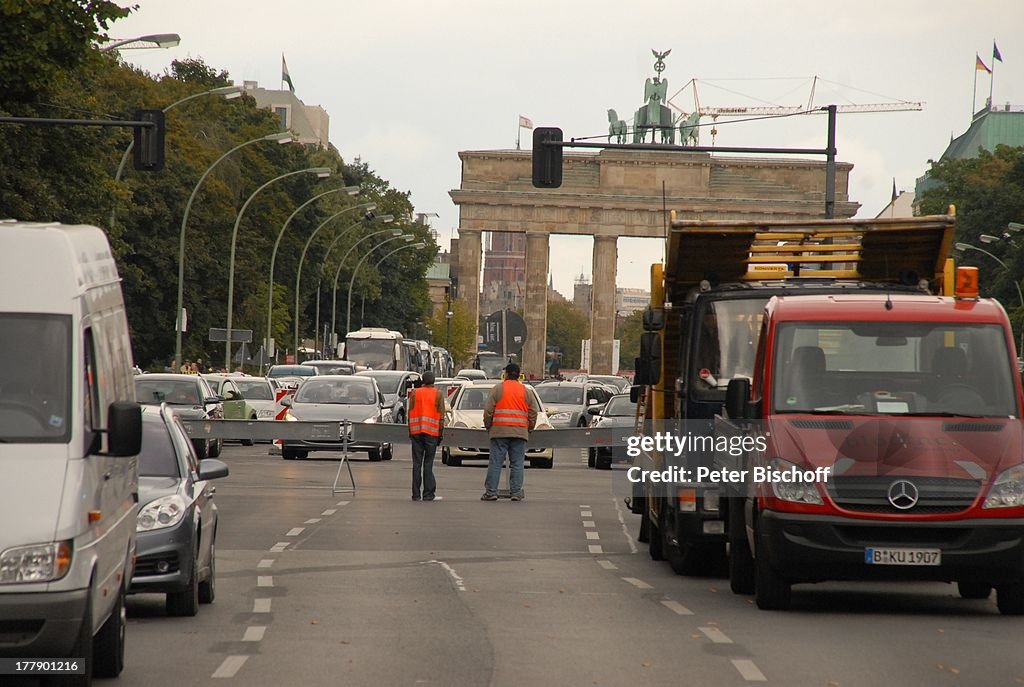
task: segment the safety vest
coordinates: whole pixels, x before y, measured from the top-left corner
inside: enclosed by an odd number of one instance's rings
[[[496,426],[505,426],[529,428],[529,407],[527,402],[525,386],[520,382],[512,380],[504,380],[502,384],[502,396],[497,402],[494,410],[492,424]]]
[[[408,415],[409,434],[426,434],[432,436],[439,436],[441,427],[441,416],[436,407],[437,399],[437,389],[433,387],[422,387],[412,391],[413,403]]]

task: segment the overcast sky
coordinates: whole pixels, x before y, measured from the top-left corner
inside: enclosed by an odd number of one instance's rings
[[[855,3],[823,3],[818,0],[683,2],[677,0],[617,1],[375,0],[305,0],[295,3],[260,0],[137,0],[138,10],[111,28],[114,38],[176,31],[183,39],[177,49],[123,51],[124,58],[154,73],[162,73],[173,58],[198,57],[237,80],[255,80],[266,88],[281,88],[281,53],[285,54],[297,94],[306,104],[323,106],[330,115],[330,139],[347,161],[358,156],[394,187],[410,191],[417,212],[437,212],[431,221],[444,244],[458,225],[458,211],[447,193],[461,183],[458,151],[515,147],[518,114],[531,118],[535,125],[561,126],[569,138],[606,133],[608,107],[627,120],[643,102],[644,79],[654,75],[652,49],[671,51],[664,74],[673,95],[695,77],[703,105],[807,104],[813,75],[819,76],[815,104],[925,101],[924,111],[839,115],[837,141],[839,159],[854,164],[849,196],[863,205],[859,216],[875,216],[890,200],[894,176],[899,190],[913,190],[915,178],[970,124],[972,85],[977,74],[977,109],[989,94],[989,75],[975,70],[975,52],[992,68],[993,38],[1004,60],[995,64],[994,103],[1024,110],[1024,0],[861,0]],[[718,126],[718,145],[824,147],[826,128],[824,116]],[[573,276],[591,271],[591,238],[555,237],[550,261],[557,290],[571,297]],[[619,242],[618,286],[648,287],[648,264],[661,258],[660,241],[628,238]],[[694,108],[690,87],[672,101],[688,112]],[[524,149],[532,133],[523,129]]]

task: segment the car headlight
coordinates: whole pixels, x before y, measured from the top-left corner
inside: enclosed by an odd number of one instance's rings
[[[802,481],[777,481],[773,480],[770,485],[776,497],[784,501],[807,504],[822,505],[823,501],[821,495],[814,482]],[[792,463],[779,458],[775,458],[770,461],[770,469],[779,472],[802,472],[799,467]]]
[[[571,419],[572,413],[570,412],[559,412],[549,416],[549,420],[553,422],[567,422]]]
[[[149,503],[142,508],[137,519],[137,532],[144,532],[176,526],[183,518],[187,511],[188,505],[180,495],[174,494],[159,498]]]
[[[72,542],[67,541],[30,545],[11,548],[0,553],[0,584],[51,582],[62,578],[70,568],[72,556]]]
[[[1008,469],[1001,473],[993,484],[982,508],[998,508],[1024,506],[1024,463]]]

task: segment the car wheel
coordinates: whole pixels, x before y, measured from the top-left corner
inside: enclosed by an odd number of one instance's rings
[[[113,609],[110,615],[94,638],[93,647],[93,672],[95,676],[109,678],[117,677],[122,672],[124,665],[126,623],[125,596],[124,585],[122,585]]]
[[[195,449],[198,460],[204,460],[209,457],[209,445],[206,439],[193,439],[193,445]]]
[[[997,607],[1002,615],[1020,615],[1024,614],[1024,581],[997,586]]]
[[[94,642],[91,623],[92,615],[92,587],[91,582],[87,592],[86,604],[78,636],[69,656],[80,658],[92,658],[94,654]],[[83,674],[65,675],[51,675],[42,677],[39,683],[45,687],[90,687],[92,683],[92,678],[95,660],[85,660],[85,670]]]
[[[214,541],[211,543],[210,552],[209,573],[207,578],[198,584],[198,599],[200,604],[210,604],[215,600],[216,586],[216,548],[215,539],[216,533],[214,533]]]
[[[442,448],[441,453],[441,460],[442,464],[447,465],[449,464],[449,454],[447,448]]]
[[[376,449],[370,449],[368,452],[369,462],[378,462],[382,460],[382,454],[380,448]]]
[[[460,457],[454,456],[449,453],[448,460],[448,465],[457,467],[462,465],[462,458]]]
[[[755,574],[754,561],[748,540],[746,536],[742,500],[738,498],[729,499],[730,532],[729,543],[729,559],[728,563],[729,571],[730,587],[733,593],[748,595],[755,592]]]
[[[544,469],[553,469],[553,458],[547,458],[545,459],[536,459],[535,463],[531,461],[531,467],[535,466]]]
[[[382,460],[389,461],[393,459],[393,447],[391,444],[387,444],[385,448],[383,449],[382,454]]]
[[[217,438],[211,445],[209,451],[209,457],[214,458],[218,457],[221,453],[223,445],[223,440]]]
[[[283,460],[295,460],[297,456],[297,451],[283,446],[281,455]]]
[[[757,544],[757,555],[754,560],[755,576],[755,600],[758,607],[763,610],[785,610],[789,608],[791,601],[791,584],[774,570],[769,563],[767,538],[759,534]]]
[[[185,589],[179,592],[170,593],[166,594],[166,607],[168,615],[183,617],[196,615],[199,607],[198,582],[198,570],[197,553],[194,553],[188,585]]]
[[[596,450],[592,448],[588,448],[588,459],[587,463],[589,468],[594,468],[596,463]]]

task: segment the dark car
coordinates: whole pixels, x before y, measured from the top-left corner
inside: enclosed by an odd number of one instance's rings
[[[198,375],[168,374],[143,374],[135,377],[136,396],[139,403],[146,405],[159,405],[163,403],[173,406],[176,413],[184,420],[224,419],[224,409],[220,399],[206,380]],[[200,460],[210,457],[218,457],[222,451],[223,439],[192,439],[197,455]]]
[[[637,408],[636,404],[630,400],[629,393],[612,396],[603,408],[593,407],[588,411],[592,416],[590,427],[630,427],[635,424]],[[616,450],[613,455],[613,448],[606,446],[588,448],[588,466],[600,469],[611,469],[612,463],[621,451]]]
[[[364,423],[391,422],[391,413],[373,378],[348,375],[319,375],[306,380],[291,397],[287,397],[282,401],[287,408],[284,420],[311,421],[322,421]],[[307,457],[310,451],[328,451],[341,452],[345,448],[340,434],[338,440],[284,440],[282,447],[282,459],[289,460]],[[347,447],[351,451],[367,452],[371,461],[389,460],[392,456],[391,444],[367,442],[350,442]]]
[[[407,394],[409,389],[419,384],[421,377],[419,373],[407,371],[381,370],[375,370],[358,372],[356,376],[367,376],[375,379],[395,422],[401,424],[406,423],[408,412],[407,404],[408,398]]]
[[[199,603],[212,603],[215,596],[216,572],[216,542],[218,511],[213,499],[214,489],[208,480],[228,476],[228,465],[216,459],[199,460],[180,420],[168,405],[144,407],[142,445],[138,460],[139,484],[139,509],[136,528],[137,556],[129,593],[165,593],[167,614],[178,616],[196,615]]]

